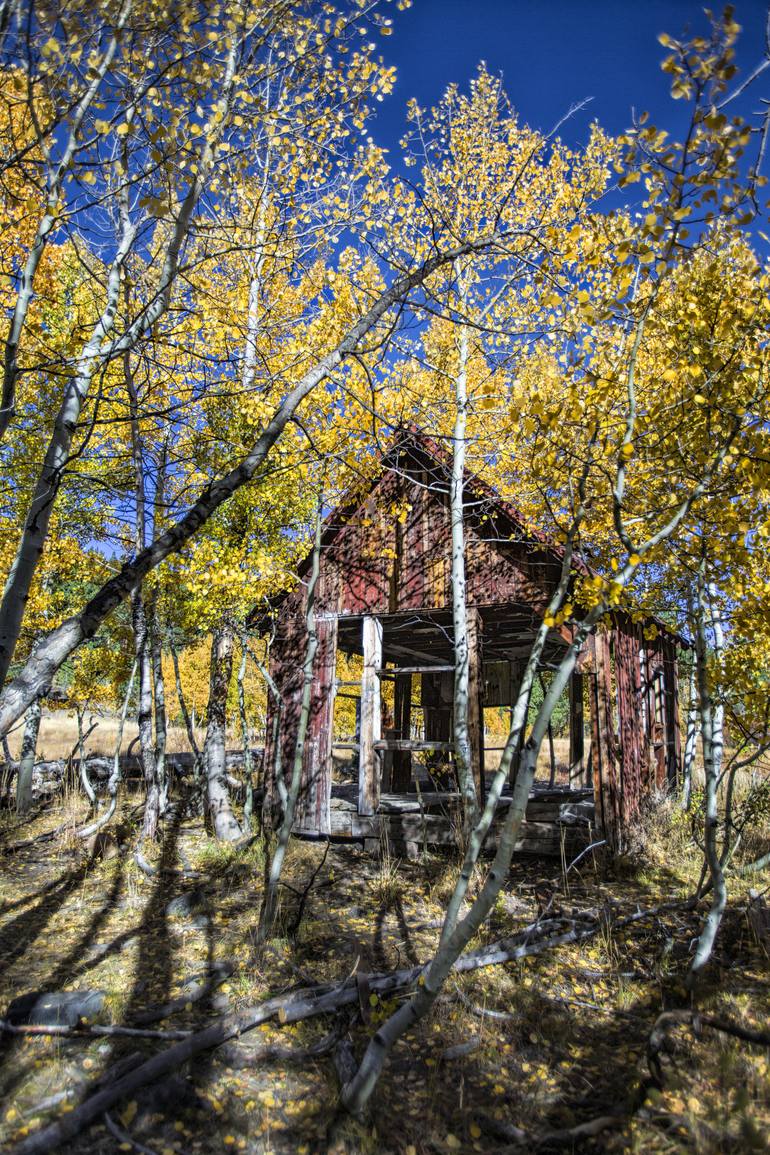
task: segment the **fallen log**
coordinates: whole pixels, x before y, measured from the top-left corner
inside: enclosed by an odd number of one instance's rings
[[[340,984],[309,987],[275,997],[242,1012],[227,1014],[205,1028],[179,1041],[90,1096],[79,1106],[9,1149],[8,1155],[43,1155],[71,1139],[110,1110],[113,1105],[150,1083],[159,1080],[200,1053],[216,1048],[270,1020],[283,1024],[294,1023],[325,1014],[335,1014],[359,1002],[360,979],[354,974]],[[559,934],[543,935],[543,928],[536,922],[515,935],[459,957],[453,968],[456,973],[465,973],[541,953],[549,949],[586,938],[607,926],[606,918],[589,923],[563,919],[571,928]],[[370,991],[380,996],[400,994],[416,984],[427,968],[427,963],[389,973],[366,976]],[[615,927],[622,927],[659,912],[660,907],[616,920]],[[547,925],[550,930],[557,920],[549,919]]]
[[[186,1038],[193,1033],[188,1030],[168,1030],[135,1028],[118,1025],[93,1025],[73,1026],[57,1024],[42,1025],[38,1024],[16,1024],[0,1019],[0,1036],[4,1033],[29,1036],[48,1036],[80,1038],[121,1036],[154,1039],[178,1040]]]
[[[744,1026],[722,1017],[702,1013],[696,1010],[682,1009],[663,1012],[657,1018],[648,1039],[647,1058],[650,1073],[657,1086],[662,1087],[664,1082],[661,1054],[665,1047],[668,1031],[679,1025],[691,1026],[696,1035],[700,1035],[702,1028],[707,1027],[719,1033],[723,1033],[758,1046],[770,1047],[770,1030],[758,1030]]]

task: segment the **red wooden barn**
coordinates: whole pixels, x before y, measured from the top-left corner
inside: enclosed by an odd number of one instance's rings
[[[451,801],[457,797],[452,771],[453,648],[450,576],[449,454],[434,441],[412,429],[398,433],[369,486],[338,507],[325,522],[316,595],[317,636],[308,730],[302,757],[302,787],[295,828],[299,833],[355,838],[374,846],[384,832],[411,851],[421,843],[451,841]],[[625,846],[644,797],[678,779],[680,764],[676,636],[658,624],[654,640],[645,640],[646,627],[619,613],[585,645],[570,687],[568,707],[569,760],[533,792],[519,846],[523,850],[553,852],[564,846],[564,825],[583,825],[618,849]],[[495,753],[485,746],[485,711],[502,711],[515,701],[522,666],[562,565],[559,545],[527,526],[519,512],[481,480],[469,477],[465,485],[467,601],[470,631],[470,722],[475,776],[483,794],[485,761],[493,766]],[[281,698],[270,702],[265,757],[268,791],[278,758],[288,778],[294,761],[307,639],[305,608],[310,554],[300,568],[300,584],[275,601],[271,616],[255,609],[253,621],[272,633],[270,672]],[[358,724],[350,742],[335,736],[335,704],[355,698]],[[543,657],[544,677],[569,642],[568,626],[551,630]],[[341,676],[339,655],[359,655],[360,679]],[[344,782],[334,768],[352,751],[356,782]]]

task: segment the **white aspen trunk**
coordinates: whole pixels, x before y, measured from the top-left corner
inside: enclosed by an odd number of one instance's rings
[[[135,236],[135,227],[125,222],[118,250],[110,268],[107,287],[107,303],[78,359],[75,373],[66,386],[39,476],[25,520],[19,544],[6,581],[0,606],[0,685],[5,680],[18,639],[31,585],[37,570],[47,536],[52,512],[65,469],[68,463],[74,435],[97,366],[102,348],[114,325],[117,309],[122,267]]]
[[[709,619],[712,633],[714,656],[717,662],[721,662],[724,650],[724,632],[721,614],[718,604],[718,596],[716,587],[713,583],[709,583],[707,593],[708,597]],[[724,706],[721,697],[713,703],[713,723],[714,731],[713,740],[716,772],[718,780],[720,774],[724,747]]]
[[[122,32],[133,6],[132,0],[127,0],[122,7],[115,25],[115,31],[100,62],[96,65],[87,88],[68,122],[68,131],[59,163],[49,172],[45,210],[38,224],[20,280],[19,288],[4,347],[2,395],[0,402],[0,442],[15,415],[19,345],[34,292],[34,282],[41,259],[60,214],[60,203],[63,179],[72,161],[83,120],[97,96],[100,87],[113,61]]]
[[[451,580],[454,650],[453,734],[456,770],[463,808],[463,820],[466,831],[476,824],[478,817],[478,800],[473,771],[473,754],[469,724],[470,659],[466,591],[464,512],[464,473],[465,469],[468,401],[467,392],[467,375],[469,348],[467,326],[461,325],[458,345],[459,363],[454,382],[455,396],[455,417],[453,435],[453,453],[450,498],[451,536]]]
[[[207,807],[212,827],[216,838],[223,841],[234,841],[240,838],[242,832],[233,812],[227,783],[226,768],[226,725],[227,697],[232,671],[234,630],[231,621],[226,616],[215,632],[212,640],[209,701],[207,715],[207,729],[204,747],[204,757],[206,769]]]
[[[155,840],[162,807],[158,779],[152,728],[153,689],[152,685],[153,671],[147,612],[142,588],[138,587],[132,594],[131,604],[135,659],[138,672],[137,723],[142,767],[145,789],[145,806],[141,839]],[[130,351],[126,350],[123,355],[124,380],[129,402],[132,465],[134,473],[134,496],[135,508],[134,541],[136,552],[142,552],[146,543],[146,502],[142,438],[140,430],[138,396],[134,377]],[[130,291],[126,285],[125,292],[127,305]]]
[[[0,693],[0,735],[6,733],[27,707],[50,683],[55,673],[81,643],[92,636],[117,605],[127,597],[156,566],[172,553],[178,551],[228,498],[253,478],[301,404],[357,347],[392,307],[434,272],[462,255],[482,249],[492,241],[465,244],[455,250],[429,258],[417,269],[398,278],[356,322],[337,346],[313,365],[283,398],[247,455],[223,477],[208,484],[189,510],[136,557],[126,562],[114,576],[101,587],[79,613],[68,619],[42,639],[36,653],[29,658],[20,672]]]
[[[691,806],[692,796],[692,780],[699,728],[699,712],[696,679],[696,664],[693,663],[688,682],[688,705],[685,743],[683,757],[683,772],[682,809],[689,811]]]
[[[194,759],[193,768],[193,777],[196,782],[200,780],[202,764],[201,753],[195,734],[194,723],[187,706],[182,684],[177,650],[171,635],[169,635],[169,641],[175,677],[175,685],[177,697],[185,726],[189,744]]]
[[[16,803],[16,810],[19,815],[25,815],[32,807],[32,790],[33,774],[41,717],[41,707],[40,700],[36,699],[26,711],[20,757],[17,772]]]
[[[257,363],[257,341],[260,324],[260,311],[262,276],[264,257],[265,223],[264,218],[264,195],[259,212],[259,219],[256,239],[257,255],[252,267],[249,286],[247,324],[242,375],[242,384],[244,391],[249,391],[254,387]]]
[[[155,745],[154,751],[156,780],[158,784],[159,802],[159,812],[162,816],[167,808],[169,784],[166,766],[167,720],[165,697],[165,686],[162,667],[162,644],[157,599],[153,596],[151,618],[151,660],[153,685]]]
[[[160,799],[157,779],[152,727],[152,675],[146,613],[141,589],[136,589],[132,596],[132,624],[138,673],[137,723],[145,791],[145,806],[142,835],[142,839],[155,840],[160,811]]]
[[[243,752],[243,769],[245,784],[245,797],[243,813],[244,826],[247,831],[251,828],[253,812],[253,773],[248,721],[245,696],[244,683],[247,668],[248,648],[245,630],[241,637],[241,657],[237,677],[237,692]]]
[[[77,745],[79,756],[79,773],[82,786],[92,809],[96,810],[97,802],[96,794],[88,774],[87,760],[85,743],[87,736],[84,732],[83,723],[85,708],[76,710],[77,718],[78,740]],[[95,727],[93,721],[88,733],[90,734]]]
[[[580,628],[556,671],[525,746],[511,802],[502,827],[494,860],[481,891],[466,916],[449,931],[446,922],[437,952],[423,976],[423,980],[409,1000],[387,1019],[371,1039],[355,1076],[342,1088],[342,1102],[353,1115],[360,1115],[365,1108],[378,1080],[387,1055],[398,1040],[431,1010],[456,960],[479,929],[490,911],[507,875],[535,773],[538,754],[549,720],[563,690],[567,687],[589,625],[590,614]],[[519,737],[511,732],[502,758],[510,762]],[[527,693],[522,687],[517,703],[517,711]],[[505,780],[507,765],[500,782]],[[528,669],[534,665],[530,657]]]
[[[6,678],[18,638],[32,580],[37,569],[45,542],[53,506],[69,456],[72,440],[83,405],[97,368],[131,350],[142,336],[149,332],[168,307],[172,286],[176,277],[182,245],[190,230],[194,211],[216,156],[219,141],[233,95],[239,39],[233,32],[225,64],[220,105],[221,115],[210,135],[202,145],[196,174],[175,216],[174,228],[166,252],[159,282],[151,303],[119,339],[107,343],[106,338],[113,328],[116,315],[122,268],[130,252],[137,230],[125,210],[122,214],[121,238],[109,272],[107,287],[107,304],[77,362],[77,372],[68,386],[57,417],[45,460],[27,517],[18,550],[0,604],[0,686]]]
[[[131,695],[137,671],[137,660],[133,664],[124,697],[122,709],[119,718],[115,749],[113,757],[113,766],[107,784],[109,803],[107,810],[97,820],[78,831],[78,838],[89,838],[108,823],[114,815],[117,805],[118,790],[121,778],[120,758],[123,734]]]
[[[261,911],[257,935],[258,941],[263,943],[270,938],[276,915],[278,889],[286,853],[290,840],[301,783],[304,749],[312,702],[313,668],[318,645],[315,609],[315,596],[320,568],[320,555],[322,528],[322,507],[319,499],[310,575],[307,588],[305,617],[307,634],[307,642],[303,668],[303,687],[291,776],[275,847],[269,866],[267,884]]]
[[[379,762],[375,744],[381,737],[381,684],[378,670],[382,665],[382,623],[373,617],[367,616],[363,618],[362,629],[363,666],[362,671],[360,705],[358,811],[359,815],[374,815],[379,805],[380,789]]]
[[[722,750],[722,733],[721,722],[716,722],[709,667],[708,626],[713,622],[711,594],[714,588],[707,587],[704,562],[698,575],[698,594],[696,612],[696,657],[698,690],[705,783],[704,824],[704,853],[712,887],[712,903],[703,925],[687,978],[688,989],[693,989],[701,973],[710,959],[727,901],[726,879],[718,847],[718,789]]]

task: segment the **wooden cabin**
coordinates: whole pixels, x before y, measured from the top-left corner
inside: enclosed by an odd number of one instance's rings
[[[454,668],[450,576],[449,452],[413,428],[397,435],[367,487],[349,498],[324,523],[315,605],[318,638],[295,830],[301,834],[358,840],[374,851],[386,836],[400,852],[414,854],[420,846],[454,840],[458,798],[453,769],[452,701]],[[681,769],[676,657],[680,640],[658,622],[634,623],[620,612],[585,645],[569,689],[565,727],[569,757],[536,782],[517,850],[561,855],[589,839],[604,838],[616,850],[624,849],[645,798],[675,782]],[[515,701],[522,668],[558,577],[562,556],[558,544],[529,527],[514,507],[478,478],[468,477],[465,484],[467,601],[470,636],[470,723],[474,771],[480,795],[500,753],[485,736],[491,711],[497,723]],[[300,568],[298,585],[275,600],[270,613],[255,609],[251,623],[272,634],[269,670],[281,698],[269,700],[265,760],[268,797],[278,758],[288,778],[294,760],[307,640],[306,595],[310,554]],[[541,663],[545,678],[571,640],[568,626],[551,629]],[[355,703],[355,732],[335,734],[335,709]],[[591,571],[577,559],[574,573]]]

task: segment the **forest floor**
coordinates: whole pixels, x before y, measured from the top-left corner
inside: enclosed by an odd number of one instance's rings
[[[688,1005],[683,981],[702,913],[674,906],[619,930],[604,926],[594,937],[533,957],[453,977],[434,1013],[401,1042],[386,1065],[367,1126],[346,1119],[335,1127],[338,1079],[329,1056],[241,1065],[255,1047],[271,1043],[303,1052],[329,1032],[329,1020],[264,1025],[223,1050],[203,1053],[181,1070],[114,1107],[112,1133],[102,1119],[62,1149],[79,1154],[139,1150],[159,1155],[234,1152],[310,1155],[320,1151],[431,1153],[535,1149],[542,1134],[616,1112],[616,1121],[584,1145],[589,1151],[767,1151],[770,1128],[770,1051],[710,1031],[675,1030],[676,1053],[662,1090],[649,1089],[645,1052],[650,1031],[661,1010]],[[130,852],[136,837],[137,799],[128,797],[101,855],[92,857],[73,834],[85,812],[78,800],[52,806],[21,829],[9,815],[0,827],[2,898],[0,906],[0,1014],[12,999],[27,992],[96,989],[107,992],[99,1023],[133,1024],[144,1010],[184,993],[217,962],[232,971],[210,994],[155,1025],[162,1029],[198,1028],[226,1010],[244,1008],[292,987],[391,970],[430,959],[457,863],[446,855],[411,864],[374,860],[355,849],[322,845],[295,841],[287,865],[280,935],[259,951],[254,943],[265,859],[259,842],[237,853],[209,839],[199,818],[166,824],[153,879],[140,872]],[[699,865],[684,821],[668,808],[658,815],[644,854],[609,871],[598,861],[586,861],[563,882],[558,863],[518,860],[478,944],[506,937],[534,920],[546,902],[550,912],[604,908],[623,915],[682,900],[692,893]],[[91,1081],[128,1052],[155,1053],[167,1041],[107,1036],[67,1038],[4,1034],[0,1048],[0,1142],[9,1146],[81,1102]],[[770,941],[748,914],[747,885],[735,883],[700,1006],[751,1027],[766,1029],[770,1015]],[[371,996],[349,1029],[359,1058],[367,1037],[394,1005]],[[522,1128],[532,1140],[511,1148],[500,1135],[500,1123]],[[318,868],[299,928],[292,933],[298,897]],[[55,839],[9,848],[63,823],[68,825]]]

